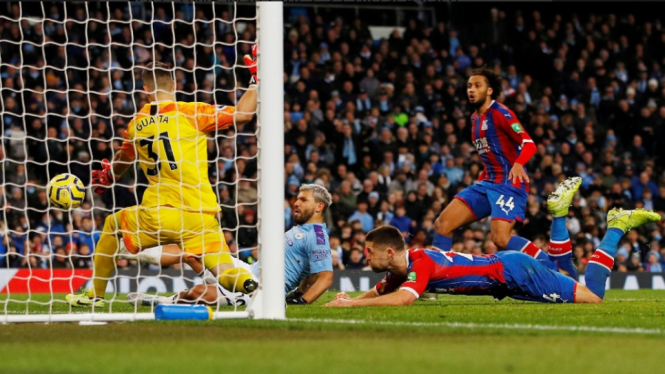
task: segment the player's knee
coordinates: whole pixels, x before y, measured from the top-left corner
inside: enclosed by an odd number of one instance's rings
[[[449,220],[445,219],[442,215],[435,220],[434,225],[435,232],[436,232],[442,235],[447,235],[451,233],[452,231],[451,227]]]
[[[503,232],[495,233],[497,232],[491,232],[490,235],[492,239],[492,242],[498,247],[502,249],[506,249],[507,246],[508,248],[508,242],[510,241],[511,235]]]
[[[501,233],[491,232],[491,239],[495,245],[499,248],[504,249],[506,248],[511,237],[509,234]]]

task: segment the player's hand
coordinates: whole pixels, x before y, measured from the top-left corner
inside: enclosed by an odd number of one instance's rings
[[[287,305],[305,305],[309,303],[302,297],[303,294],[296,288],[288,294],[286,296],[285,300]]]
[[[104,193],[107,187],[111,186],[115,180],[115,178],[111,169],[111,165],[108,159],[102,159],[102,170],[94,170],[92,173],[92,179],[91,183],[95,192],[100,195]]]
[[[335,295],[335,300],[342,299],[350,300],[352,298],[345,292],[340,292]]]
[[[307,305],[308,303],[304,298],[300,297],[295,297],[297,298],[287,298],[286,300],[286,304],[289,305]]]
[[[352,307],[354,302],[350,299],[340,298],[341,299],[336,299],[332,301],[325,304],[324,306],[327,307]]]
[[[527,174],[524,169],[523,165],[519,164],[520,163],[515,163],[511,169],[508,178],[513,181],[511,182],[516,185],[518,180],[520,184],[523,182],[529,183],[529,179]]]
[[[250,79],[250,85],[257,84],[258,80],[257,73],[257,65],[256,60],[257,50],[257,46],[255,43],[251,48],[252,55],[244,55],[243,59],[245,64],[247,65],[249,70],[253,77]]]

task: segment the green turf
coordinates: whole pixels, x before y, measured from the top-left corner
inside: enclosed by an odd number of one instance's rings
[[[448,373],[539,373],[560,372],[601,373],[662,372],[664,363],[662,356],[665,346],[665,291],[610,291],[602,305],[553,305],[504,300],[498,303],[487,297],[465,297],[441,296],[434,302],[418,302],[412,307],[360,308],[331,309],[321,305],[334,296],[330,292],[313,306],[288,306],[287,316],[298,321],[265,321],[243,320],[119,323],[97,326],[80,326],[76,324],[9,324],[0,326],[0,373],[166,373],[191,371],[237,373],[333,373],[388,372],[416,373],[425,372]],[[30,303],[0,300],[0,308],[15,313],[24,313],[27,306],[32,313],[49,311],[44,296],[33,296]],[[113,311],[128,312],[135,310],[127,304],[114,303]],[[54,313],[66,312],[70,309],[62,302],[53,305]],[[352,320],[356,323],[341,323],[337,320]],[[567,327],[586,328],[574,332]],[[138,308],[142,313],[150,308]],[[550,330],[534,329],[545,326]]]

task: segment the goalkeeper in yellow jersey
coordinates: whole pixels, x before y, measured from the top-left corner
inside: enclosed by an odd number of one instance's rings
[[[256,49],[254,45],[251,57],[246,55],[244,59],[252,74],[250,87],[235,106],[218,106],[202,103],[175,102],[175,82],[172,71],[165,64],[157,62],[148,65],[142,77],[150,102],[143,107],[129,124],[122,147],[115,153],[112,165],[105,159],[102,170],[94,171],[92,181],[96,193],[101,194],[119,178],[137,160],[149,183],[140,205],[123,209],[107,218],[94,254],[93,267],[93,289],[66,296],[71,306],[103,306],[106,287],[115,269],[115,256],[122,240],[129,251],[135,254],[143,249],[165,244],[178,244],[188,256],[196,257],[218,280],[221,286],[232,292],[252,293],[259,285],[248,270],[234,267],[228,247],[215,215],[221,210],[208,178],[207,133],[230,128],[234,123],[243,124],[252,120],[257,105],[256,82]]]

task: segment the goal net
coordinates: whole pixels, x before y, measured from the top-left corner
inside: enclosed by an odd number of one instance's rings
[[[92,286],[94,256],[106,218],[124,208],[140,204],[149,182],[139,165],[134,165],[110,188],[98,196],[91,185],[91,172],[102,168],[102,159],[111,159],[120,146],[136,113],[150,102],[141,78],[145,66],[152,61],[167,63],[174,71],[177,101],[205,103],[219,107],[235,106],[248,89],[251,75],[243,59],[258,44],[259,105],[253,121],[210,133],[207,138],[208,178],[222,210],[217,217],[232,255],[257,269],[260,287],[250,301],[251,306],[222,297],[214,308],[214,318],[284,318],[283,267],[283,150],[282,26],[281,3],[259,3],[256,7],[222,3],[86,2],[0,3],[0,77],[2,130],[0,137],[0,237],[0,322],[111,321],[154,319],[154,306],[128,302],[130,292],[167,297],[207,282],[182,260],[168,266],[142,252],[134,256],[119,245],[103,306],[76,308],[66,301],[66,295]],[[52,177],[64,173],[76,175],[86,187],[86,197],[78,209],[61,210],[49,202],[47,186]],[[260,61],[278,61],[271,66]],[[162,258],[169,252],[163,247]]]

